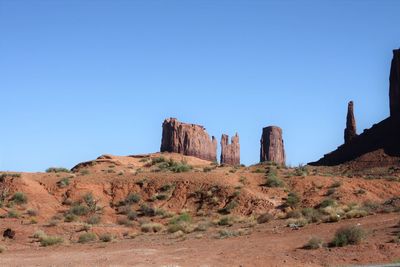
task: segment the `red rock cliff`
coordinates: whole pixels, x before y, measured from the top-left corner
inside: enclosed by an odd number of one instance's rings
[[[236,134],[236,135],[232,137],[230,145],[229,142],[229,136],[224,134],[222,135],[221,140],[221,159],[220,157],[221,164],[232,165],[240,165],[240,150],[239,137],[237,133]]]
[[[393,117],[400,118],[400,49],[396,49],[398,50],[393,50],[393,58],[391,63],[390,80],[390,88],[389,92],[390,104],[390,115]]]
[[[282,136],[282,129],[278,127],[274,126],[264,127],[263,130],[261,139],[260,160],[261,162],[268,161],[274,162],[281,165],[285,165],[285,157],[284,144]]]
[[[211,139],[203,126],[192,124],[183,123],[174,118],[164,120],[163,127],[161,147],[160,152],[174,152],[189,156],[194,156],[205,160],[216,161],[217,142],[213,135]]]

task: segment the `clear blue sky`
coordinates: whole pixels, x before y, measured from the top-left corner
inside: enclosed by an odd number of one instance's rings
[[[0,122],[0,170],[41,171],[50,166],[72,167],[78,162],[92,159],[106,153],[125,155],[159,151],[162,120],[168,117],[176,117],[180,120],[204,125],[209,133],[219,139],[222,133],[233,135],[236,131],[240,134],[242,162],[246,164],[256,163],[259,159],[259,143],[262,127],[276,124],[283,128],[288,163],[294,165],[316,160],[342,143],[347,103],[350,99],[355,101],[355,112],[359,132],[389,115],[388,80],[392,49],[400,47],[399,9],[400,1],[360,1],[163,1],[94,1],[90,0],[40,1],[0,0]]]

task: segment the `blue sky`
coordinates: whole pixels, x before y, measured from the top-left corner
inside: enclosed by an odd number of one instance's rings
[[[168,117],[176,117],[180,120],[204,125],[209,133],[219,139],[222,133],[233,135],[236,131],[240,134],[242,162],[248,165],[259,161],[259,143],[262,127],[275,124],[283,128],[288,164],[295,165],[315,160],[342,144],[347,102],[354,100],[358,132],[389,116],[388,81],[392,49],[400,47],[398,16],[400,1],[322,1],[85,1],[24,1],[0,0],[0,116],[2,127],[0,134],[0,170],[41,171],[50,166],[72,167],[78,162],[92,159],[104,153],[124,155],[159,151],[162,120]]]

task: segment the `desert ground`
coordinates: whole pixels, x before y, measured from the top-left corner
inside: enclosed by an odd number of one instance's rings
[[[294,167],[279,166],[268,162],[251,166],[223,166],[195,158],[169,152],[135,156],[122,156],[104,155],[94,160],[79,164],[71,170],[60,168],[50,168],[44,173],[25,173],[5,172],[1,173],[0,191],[1,195],[0,228],[5,233],[1,242],[0,265],[5,266],[287,266],[344,266],[374,264],[394,264],[400,261],[400,168],[393,167],[359,168],[354,163],[331,167],[298,166]]]

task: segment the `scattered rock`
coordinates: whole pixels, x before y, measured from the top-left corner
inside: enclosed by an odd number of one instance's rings
[[[261,139],[260,160],[261,162],[268,161],[276,163],[280,165],[285,165],[285,157],[284,144],[282,136],[282,129],[278,127],[274,126],[264,127],[263,130]]]
[[[174,118],[164,120],[163,127],[161,147],[160,152],[171,152],[178,153],[189,156],[194,156],[205,160],[216,161],[217,145],[217,141],[214,136],[211,139],[204,127],[199,125],[183,123]]]
[[[15,231],[13,231],[13,230],[9,228],[7,229],[3,232],[3,237],[5,238],[14,239],[15,235]]]
[[[236,134],[236,135],[232,137],[230,145],[229,142],[229,136],[224,134],[222,134],[221,141],[221,159],[220,157],[221,164],[232,165],[240,165],[240,150],[239,137],[237,133]]]

